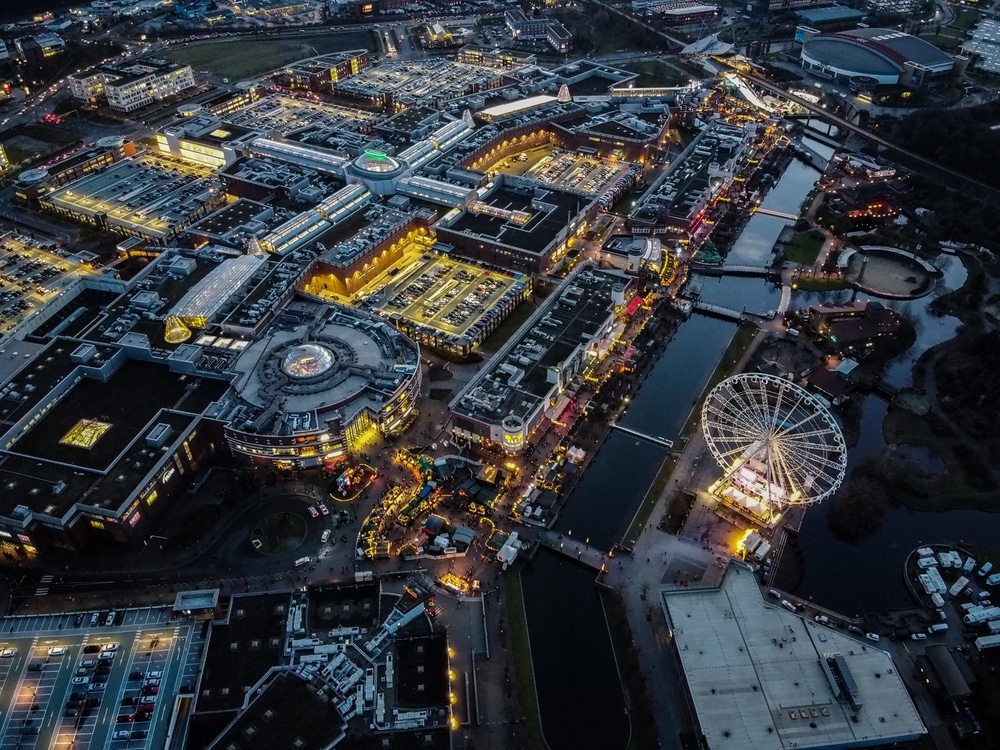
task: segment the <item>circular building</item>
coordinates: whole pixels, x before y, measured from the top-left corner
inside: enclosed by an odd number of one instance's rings
[[[253,461],[270,463],[289,468],[305,468],[322,465],[361,448],[372,434],[399,434],[413,420],[420,387],[419,346],[385,321],[346,309],[335,309],[319,324],[278,330],[248,346],[233,367],[238,373],[224,408],[225,434],[232,451]]]
[[[897,30],[869,28],[834,33],[813,35],[804,42],[801,53],[801,64],[804,70],[828,79],[848,81],[860,77],[874,79],[879,84],[919,87],[932,78],[950,73],[954,66],[954,59],[933,45],[919,38]]]
[[[386,195],[394,193],[396,180],[408,170],[408,164],[380,151],[366,151],[351,162],[347,171],[365,184],[375,195]]]

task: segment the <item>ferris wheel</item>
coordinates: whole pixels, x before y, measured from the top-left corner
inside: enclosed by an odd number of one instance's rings
[[[728,378],[712,389],[702,409],[701,423],[706,443],[725,474],[713,487],[740,504],[764,509],[766,515],[789,505],[818,503],[835,492],[844,479],[847,460],[845,443],[840,426],[821,400],[801,387],[782,378],[762,373],[745,373]]]

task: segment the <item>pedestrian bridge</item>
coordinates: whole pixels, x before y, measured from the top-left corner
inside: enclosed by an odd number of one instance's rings
[[[696,301],[693,305],[694,309],[703,313],[709,315],[739,322],[743,321],[758,322],[771,319],[773,315],[752,312],[745,309],[739,310],[723,306],[700,301]]]
[[[792,221],[796,221],[799,217],[796,215],[789,213],[772,210],[758,207],[755,212],[756,213],[772,216],[785,219]]]
[[[542,531],[536,538],[539,544],[565,556],[575,560],[599,572],[603,572],[607,566],[608,552],[589,545],[586,541],[580,540],[568,535],[551,530]]]

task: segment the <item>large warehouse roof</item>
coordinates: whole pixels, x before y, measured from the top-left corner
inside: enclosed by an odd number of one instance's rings
[[[803,53],[809,57],[837,69],[854,72],[859,75],[883,75],[903,72],[903,63],[912,62],[929,67],[935,72],[948,72],[954,63],[951,57],[930,43],[911,35],[895,30],[870,28],[813,36],[804,43]]]
[[[663,602],[692,703],[709,748],[772,748],[778,750],[865,746],[917,738],[926,731],[889,654],[868,643],[786,611],[775,601],[764,601],[750,568],[731,562],[720,588],[685,589],[663,594]]]

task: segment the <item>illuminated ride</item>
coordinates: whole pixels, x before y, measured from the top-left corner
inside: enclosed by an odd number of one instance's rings
[[[821,400],[801,387],[780,377],[759,373],[745,373],[726,379],[712,389],[702,409],[701,424],[707,445],[724,474],[709,488],[709,492],[727,506],[756,522],[773,526],[787,507],[818,503],[835,492],[844,479],[847,460],[845,443],[840,426]]]

